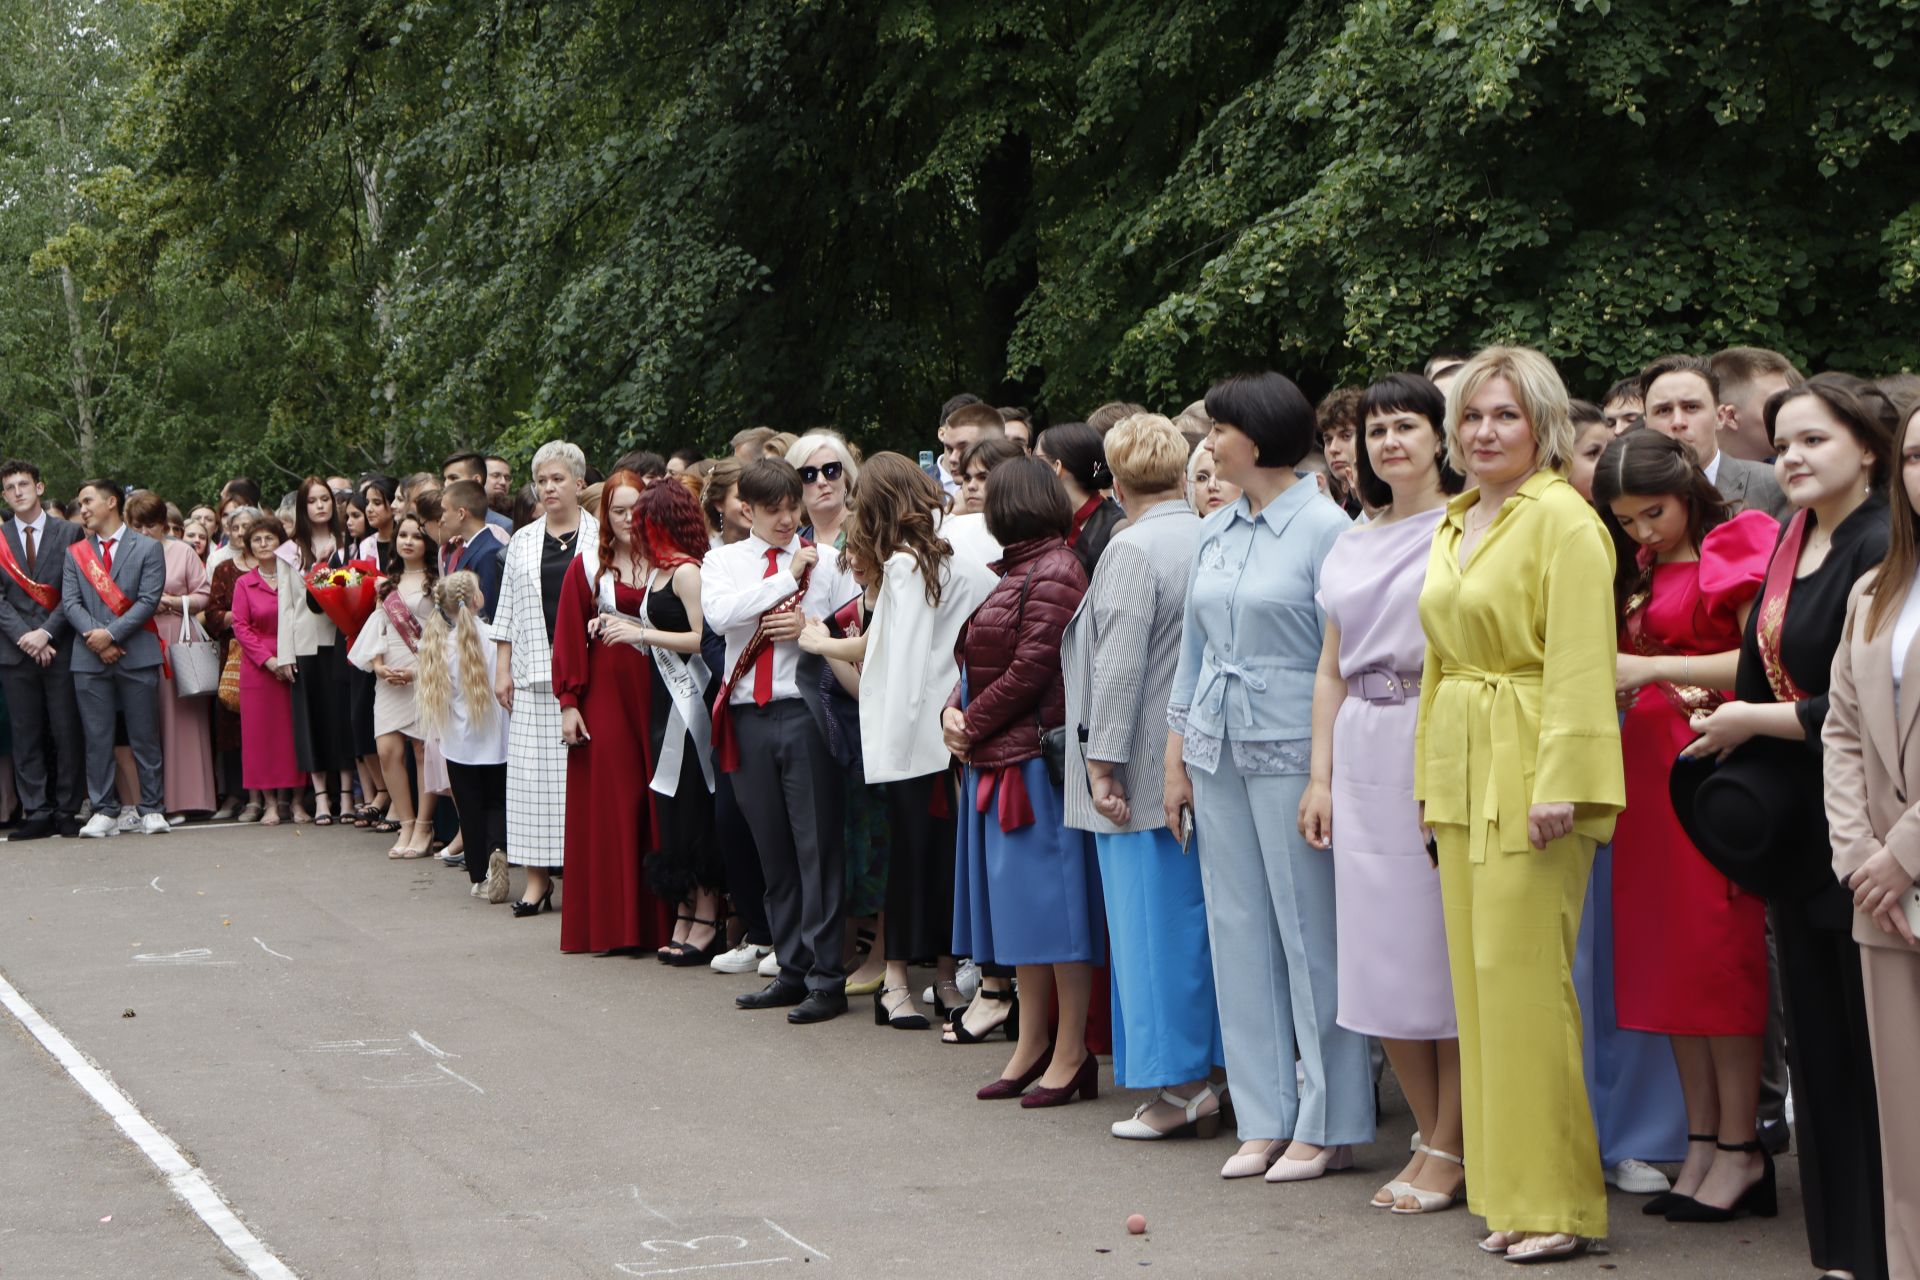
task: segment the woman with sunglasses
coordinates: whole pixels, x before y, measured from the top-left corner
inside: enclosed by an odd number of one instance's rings
[[[859,468],[846,441],[835,432],[819,428],[802,436],[787,457],[800,474],[807,525],[800,530],[802,536],[817,544],[839,547],[844,544],[850,493]]]

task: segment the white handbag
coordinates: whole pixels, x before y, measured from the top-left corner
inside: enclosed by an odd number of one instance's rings
[[[222,666],[220,648],[188,614],[183,612],[179,638],[167,647],[167,659],[173,670],[173,682],[176,695],[180,697],[210,696],[218,691]]]

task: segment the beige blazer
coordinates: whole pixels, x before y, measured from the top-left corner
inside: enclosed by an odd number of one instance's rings
[[[1920,643],[1905,654],[1897,714],[1891,663],[1893,621],[1890,617],[1870,640],[1863,635],[1876,572],[1869,572],[1856,583],[1849,597],[1845,628],[1833,662],[1828,712],[1822,732],[1825,806],[1829,820],[1834,871],[1843,881],[1885,846],[1908,874],[1920,880],[1920,706]],[[1852,933],[1860,944],[1909,950],[1904,943],[1880,929],[1856,908]]]

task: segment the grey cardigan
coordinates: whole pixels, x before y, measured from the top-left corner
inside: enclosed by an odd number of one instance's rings
[[[1203,522],[1181,501],[1168,501],[1149,508],[1113,537],[1100,560],[1087,593],[1067,629],[1063,642],[1063,667],[1067,706],[1067,774],[1065,784],[1066,825],[1102,835],[1163,829],[1163,759],[1168,731],[1166,714],[1179,655],[1186,598]],[[1111,824],[1093,807],[1085,763],[1087,757],[1115,764],[1132,812],[1125,828]]]

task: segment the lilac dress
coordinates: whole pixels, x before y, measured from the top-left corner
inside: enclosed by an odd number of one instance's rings
[[[1433,536],[1446,510],[1439,508],[1388,524],[1357,527],[1339,536],[1322,568],[1320,603],[1340,633],[1339,667],[1349,686],[1333,730],[1332,824],[1338,947],[1338,1024],[1357,1033],[1403,1040],[1447,1039],[1457,1036],[1438,876],[1426,852],[1413,793],[1413,762],[1419,679],[1426,647],[1417,610]]]

